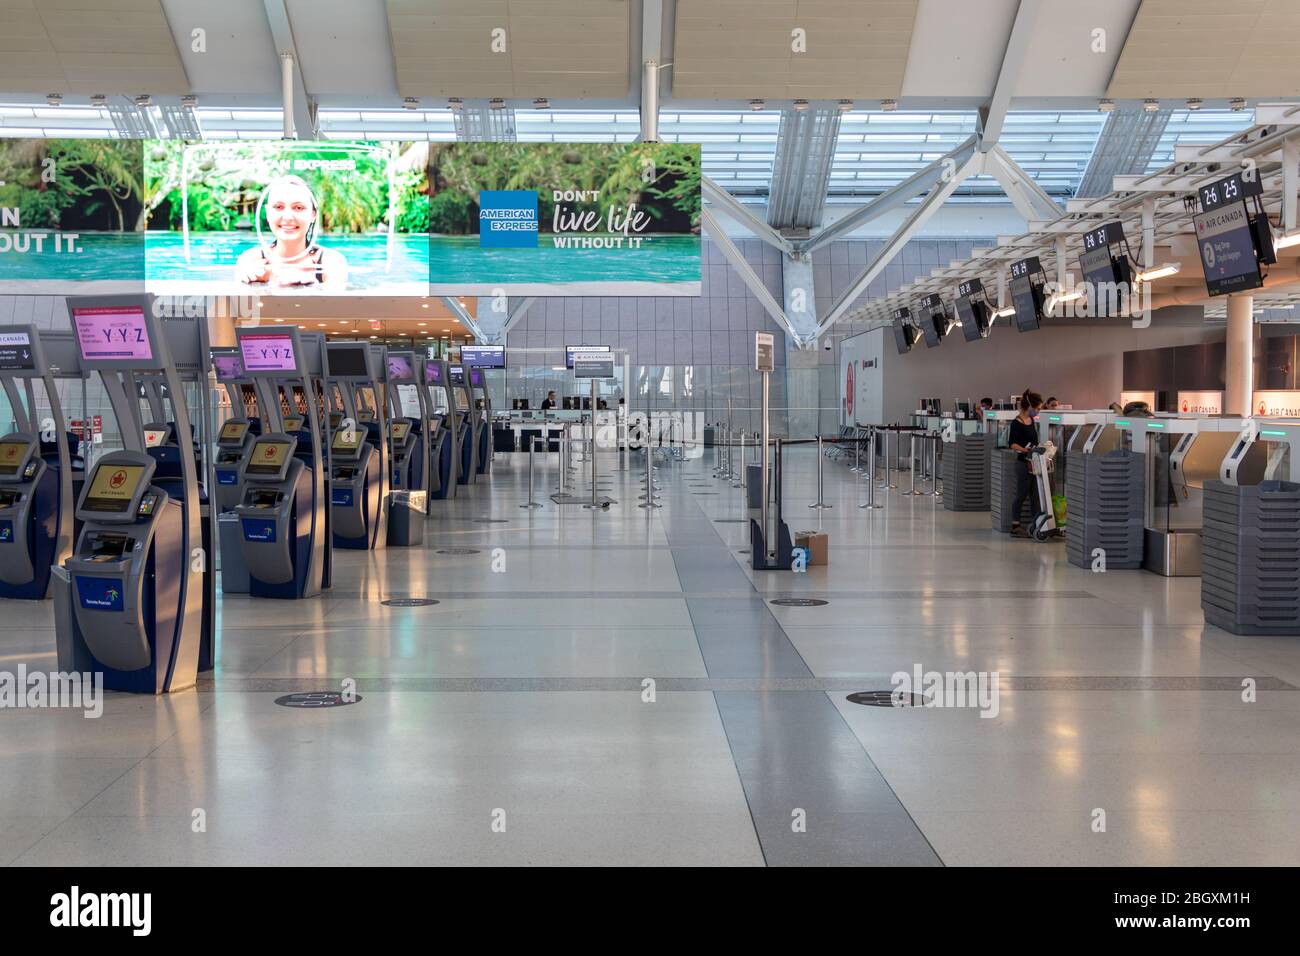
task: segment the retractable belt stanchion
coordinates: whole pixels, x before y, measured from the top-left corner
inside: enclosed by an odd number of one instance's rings
[[[644,446],[646,462],[646,471],[645,475],[646,489],[643,503],[637,507],[648,509],[656,509],[661,507],[655,500],[653,477],[652,471],[653,467],[653,454],[652,447],[647,437]]]
[[[858,506],[863,509],[880,509],[884,505],[876,503],[875,498],[876,487],[875,476],[875,448],[878,432],[873,426],[868,432],[868,474],[866,483],[867,489],[867,502]],[[887,433],[886,431],[886,446],[887,444]]]
[[[535,436],[529,440],[528,459],[528,502],[519,506],[521,508],[528,509],[540,507],[542,505],[534,500],[534,453],[538,442],[543,439]]]
[[[929,473],[931,488],[930,495],[934,497],[942,497],[942,491],[939,486],[939,472],[938,457],[940,436],[936,434],[927,436],[927,442],[930,447],[930,454],[931,460]]]
[[[739,448],[739,458],[740,466],[738,471],[734,471],[732,476],[733,480],[731,487],[744,490],[746,486],[745,472],[746,468],[745,457],[745,432],[743,428],[739,434],[740,441]]]
[[[918,491],[916,487],[916,474],[918,469],[918,465],[916,453],[917,437],[915,432],[912,432],[910,436],[909,469],[911,475],[910,484],[910,490],[903,493],[908,496],[921,496],[925,492]]]
[[[892,430],[886,427],[884,432],[883,455],[885,466],[885,473],[883,485],[886,489],[896,489],[898,486],[892,481],[891,472],[891,462],[889,452],[889,436]],[[893,430],[895,450],[895,457],[897,454],[899,433],[895,430]]]
[[[823,467],[823,439],[821,435],[817,436],[817,476],[818,496],[817,501],[813,504],[809,505],[809,508],[816,509],[829,509],[833,507],[824,502]]]

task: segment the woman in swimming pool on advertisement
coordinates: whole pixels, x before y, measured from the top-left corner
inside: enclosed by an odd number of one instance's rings
[[[325,290],[341,291],[347,286],[348,270],[345,258],[337,251],[325,249],[314,242],[319,210],[314,194],[306,182],[298,176],[286,175],[271,180],[264,189],[259,205],[259,215],[263,207],[273,239],[269,246],[259,245],[239,255],[235,270],[237,280],[245,284],[263,283],[273,287],[295,287],[320,286]]]

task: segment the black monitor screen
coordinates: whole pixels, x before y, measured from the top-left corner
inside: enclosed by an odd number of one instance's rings
[[[331,345],[327,348],[328,374],[332,377],[368,377],[370,373],[368,365],[368,346],[364,344],[352,345]]]
[[[987,336],[990,328],[988,306],[982,300],[965,297],[956,299],[955,306],[957,314],[960,319],[964,338],[968,341],[976,341]]]
[[[460,385],[464,383],[464,371],[462,366],[456,365],[449,366],[451,382],[454,385]]]
[[[461,362],[462,366],[490,368],[504,368],[506,364],[504,346],[464,345],[461,350]]]
[[[896,347],[899,354],[905,354],[911,350],[916,340],[916,331],[915,327],[904,323],[895,323],[893,327]]]
[[[1042,317],[1043,295],[1040,285],[1035,283],[1027,276],[1011,279],[1010,291],[1015,314],[1016,327],[1020,332],[1033,331],[1039,329]]]
[[[931,348],[938,347],[941,343],[943,338],[950,329],[950,322],[946,310],[939,309],[928,313],[923,325],[923,329],[925,344]]]

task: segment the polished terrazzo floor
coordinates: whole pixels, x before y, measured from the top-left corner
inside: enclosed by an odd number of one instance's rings
[[[603,460],[601,487],[618,501],[607,513],[549,501],[557,466],[538,462],[539,509],[527,510],[525,458],[498,454],[492,477],[433,507],[423,548],[337,554],[335,590],[318,600],[275,602],[232,596],[220,602],[219,668],[195,690],[159,699],[111,694],[98,721],[74,711],[0,711],[0,861],[9,864],[879,864],[883,865],[1126,864],[1300,864],[1300,638],[1241,638],[1204,625],[1197,579],[1165,579],[1143,572],[1093,573],[1068,566],[1063,546],[993,535],[987,514],[945,512],[936,498],[881,491],[884,510],[859,510],[865,484],[838,462],[825,467],[827,511],[815,511],[815,453],[803,446],[786,453],[785,511],[792,528],[823,528],[830,535],[830,564],[804,573],[751,571],[740,553],[748,534],[740,491],[713,476],[713,458],[659,465],[661,511],[635,508],[643,466]],[[1000,714],[989,720],[971,708],[871,708],[846,701],[851,691],[888,689],[892,673],[923,669],[999,672]],[[51,608],[7,602],[0,617],[0,670],[55,666]],[[329,712],[277,708],[273,698],[292,691],[338,689],[350,677],[363,700]],[[403,595],[438,598],[434,607],[388,608],[378,601]],[[768,601],[783,595],[824,599],[823,607],[777,607]],[[1242,679],[1256,680],[1258,700],[1242,701]]]

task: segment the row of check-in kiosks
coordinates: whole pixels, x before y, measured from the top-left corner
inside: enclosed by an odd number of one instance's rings
[[[71,332],[39,331],[29,326],[0,327],[0,381],[13,414],[14,430],[0,438],[0,598],[53,600],[60,670],[102,673],[107,688],[153,694],[185,689],[213,666],[217,555],[220,550],[224,592],[276,598],[308,598],[331,586],[333,549],[370,549],[415,542],[390,535],[390,515],[398,507],[423,516],[425,499],[448,498],[491,468],[490,406],[483,372],[365,342],[327,342],[323,335],[267,326],[236,329],[235,347],[209,348],[205,318],[158,317],[150,295],[68,298]],[[67,429],[58,382],[94,376],[101,380],[123,447],[86,462],[81,435]],[[228,398],[230,415],[210,437],[208,425],[225,412],[212,378]]]
[[[1280,418],[1185,414],[1125,415],[1108,410],[1052,410],[1039,413],[1040,440],[1051,442],[1058,449],[1054,481],[1056,490],[1063,490],[1065,461],[1072,455],[1105,454],[1123,448],[1144,454],[1144,567],[1167,576],[1195,576],[1201,573],[1200,533],[1203,525],[1204,486],[1209,480],[1231,485],[1255,485],[1265,481],[1294,481],[1300,478],[1300,421]],[[998,431],[1004,445],[1004,431],[1018,411],[987,410],[981,423],[972,427]]]

